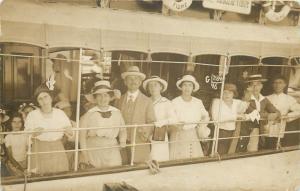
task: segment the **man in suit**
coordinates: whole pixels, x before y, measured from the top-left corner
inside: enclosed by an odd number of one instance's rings
[[[121,76],[127,88],[127,92],[123,95],[122,95],[120,99],[116,101],[116,105],[121,111],[126,125],[133,125],[152,124],[155,120],[155,116],[154,111],[153,104],[150,98],[141,93],[139,89],[142,84],[142,81],[146,78],[145,74],[141,73],[137,66],[130,66],[127,71],[121,74]],[[142,163],[147,161],[150,157],[150,141],[153,131],[153,127],[140,127],[136,128],[136,134],[134,138],[134,128],[127,128],[127,144],[133,144],[134,140],[136,144],[141,144],[145,143],[145,145],[140,145],[132,147],[128,147],[124,149],[121,152],[123,164],[128,164],[131,162],[138,163]],[[132,160],[132,154],[134,150],[134,157]]]
[[[248,99],[249,105],[245,113],[249,115],[252,120],[250,121],[242,122],[240,136],[252,136],[250,137],[244,137],[239,139],[237,147],[237,152],[254,151],[258,151],[259,148],[265,148],[264,142],[265,138],[259,136],[263,131],[265,126],[268,125],[268,122],[272,123],[276,120],[280,118],[280,113],[270,101],[261,94],[261,91],[263,87],[263,83],[267,79],[263,79],[261,74],[257,74],[255,75],[251,75],[246,82],[248,83],[248,90],[250,94],[249,96],[245,95]]]

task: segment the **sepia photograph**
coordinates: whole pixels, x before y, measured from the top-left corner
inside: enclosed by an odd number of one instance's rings
[[[0,0],[0,156],[1,162],[0,191],[300,191],[300,0],[281,1],[277,0]]]

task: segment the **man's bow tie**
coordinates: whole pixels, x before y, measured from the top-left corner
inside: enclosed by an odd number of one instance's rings
[[[100,113],[103,118],[110,118],[112,114],[112,112],[110,111],[103,112],[99,111],[97,112]]]

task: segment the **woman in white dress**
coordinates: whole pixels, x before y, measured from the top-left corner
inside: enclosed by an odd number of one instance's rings
[[[211,110],[212,118],[215,121],[233,121],[231,122],[220,123],[218,124],[219,130],[219,138],[221,138],[232,137],[236,128],[236,124],[234,121],[238,119],[246,119],[246,114],[242,114],[247,110],[248,104],[249,103],[233,98],[238,96],[238,94],[237,89],[235,84],[227,83],[225,83],[224,86],[223,96],[221,100],[219,99],[214,99]],[[227,154],[232,141],[232,139],[219,139],[218,144],[218,152],[220,155],[225,154]],[[219,113],[220,110],[220,115]]]
[[[200,143],[199,138],[207,138],[210,133],[210,130],[207,126],[207,124],[196,124],[202,122],[209,122],[209,115],[204,106],[201,100],[196,98],[192,96],[192,93],[199,90],[199,85],[195,78],[191,75],[186,75],[176,83],[178,89],[182,91],[182,95],[172,100],[172,104],[175,110],[177,117],[179,121],[186,124],[177,127],[177,130],[171,133],[170,142],[170,158],[174,160],[180,159],[184,159],[195,158],[204,156],[202,148]]]
[[[153,76],[143,82],[143,87],[151,96],[153,103],[156,118],[154,134],[151,141],[151,159],[159,161],[169,161],[169,153],[168,132],[171,128],[171,126],[168,126],[177,122],[176,114],[170,100],[162,96],[161,93],[167,91],[167,82],[161,78],[157,76]],[[158,141],[156,137],[159,139]]]
[[[80,136],[80,145],[82,149],[93,148],[99,148],[101,149],[84,151],[82,153],[83,162],[91,165],[97,168],[101,168],[108,167],[118,166],[122,165],[122,161],[119,146],[124,147],[126,146],[126,128],[121,127],[119,128],[110,128],[108,127],[124,126],[125,124],[122,116],[120,111],[116,108],[109,105],[110,102],[113,98],[114,92],[111,88],[109,82],[103,80],[95,83],[95,85],[88,99],[97,104],[92,108],[80,119],[80,127],[83,128],[98,127],[102,127],[102,129],[88,130],[81,131]]]
[[[39,108],[30,112],[27,116],[25,123],[25,131],[40,131],[32,134],[32,152],[40,152],[61,151],[65,150],[62,141],[64,135],[71,137],[73,134],[71,125],[70,121],[66,115],[62,110],[52,107],[53,91],[47,85],[42,85],[37,88],[34,94],[35,99],[38,104]],[[66,153],[62,152],[55,153],[43,154],[32,155],[31,162],[31,166],[33,171],[39,174],[55,173],[60,172],[69,171],[69,166],[68,161]],[[42,132],[46,130],[62,130],[59,132]]]

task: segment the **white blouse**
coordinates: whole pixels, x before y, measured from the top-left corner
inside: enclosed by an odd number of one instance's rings
[[[297,102],[295,98],[289,95],[282,93],[280,94],[274,94],[267,96],[267,97],[274,106],[280,111],[281,115],[287,115],[290,111],[294,112],[298,112],[299,115],[300,111],[300,104],[298,103]]]
[[[298,103],[297,103],[296,99],[289,95],[282,93],[280,94],[274,94],[270,95],[267,97],[274,106],[280,111],[281,115],[285,116],[286,114],[288,117],[288,119],[282,121],[282,123],[277,123],[269,124],[267,128],[270,137],[284,137],[283,131],[284,132],[285,131],[286,123],[287,122],[297,119],[300,114],[300,104]]]
[[[125,140],[126,140],[126,128],[122,127],[118,128],[108,128],[106,127],[122,126],[126,125],[121,114],[120,110],[114,107],[110,106],[108,110],[106,111],[105,112],[110,111],[112,115],[108,118],[103,118],[99,112],[104,112],[100,110],[97,106],[96,106],[92,108],[81,118],[80,123],[80,128],[100,127],[99,128],[101,129],[89,130],[88,131],[87,135],[90,136],[94,136],[110,138],[115,138],[119,136],[120,131],[122,131],[120,139]]]
[[[171,101],[164,97],[162,97],[157,100],[153,102],[154,108],[155,113],[157,121],[158,121],[164,125],[177,123],[177,117],[175,111],[171,102]]]
[[[182,97],[180,96],[172,100],[172,103],[176,113],[177,117],[177,118],[180,122],[189,123],[207,122],[209,121],[209,115],[204,106],[201,100],[194,97],[192,97],[192,100],[187,102],[188,101],[184,101]],[[186,130],[191,129],[197,127],[197,126],[203,128],[201,129],[205,129],[206,133],[205,134],[209,133],[209,129],[207,128],[207,124],[199,124],[201,125],[193,124],[187,124],[183,126],[183,129]]]
[[[222,100],[220,103],[220,99],[214,99],[213,101],[211,110],[212,118],[215,121],[233,121],[237,119],[238,114],[241,114],[245,112],[247,108],[248,104],[247,103],[237,99],[233,99],[233,102],[231,107],[230,107]],[[219,123],[219,128],[225,130],[235,130],[236,126],[235,122],[226,122],[224,123]],[[221,103],[220,114],[220,119],[218,119],[219,115],[219,107]]]
[[[66,128],[66,127],[70,127],[72,126],[70,120],[62,110],[55,108],[54,107],[51,114],[46,116],[42,113],[40,109],[37,109],[30,112],[27,117],[25,121],[25,131],[31,131],[36,129],[37,128],[42,128],[46,130],[62,130]],[[64,135],[64,131],[59,131],[61,132],[45,132],[38,136],[36,138],[41,141],[53,141],[60,140]]]
[[[13,158],[17,161],[20,162],[25,161],[26,157],[26,151],[28,143],[28,136],[25,134],[10,134],[5,137],[5,144],[7,148],[11,146]]]

